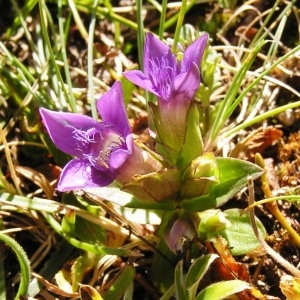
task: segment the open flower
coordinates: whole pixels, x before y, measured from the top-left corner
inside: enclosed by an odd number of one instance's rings
[[[44,124],[54,144],[61,150],[75,157],[63,168],[58,185],[58,191],[67,191],[77,189],[101,186],[105,186],[111,183],[115,179],[118,170],[124,163],[132,153],[133,140],[123,100],[121,82],[116,82],[111,89],[98,100],[97,105],[97,109],[103,121],[99,122],[90,117],[73,113],[57,112],[41,108],[40,111]]]
[[[149,32],[146,37],[144,52],[144,72],[137,70],[124,71],[123,75],[132,82],[157,96],[158,100],[158,107],[152,105],[152,111],[154,116],[154,120],[158,133],[159,140],[163,145],[176,152],[180,151],[185,138],[186,125],[187,117],[191,101],[198,89],[200,84],[200,71],[199,67],[208,38],[208,34],[204,34],[190,45],[184,52],[182,61],[178,61],[170,48]]]
[[[199,87],[200,81],[200,74],[199,67],[205,47],[208,37],[207,33],[203,35],[189,46],[184,53],[183,60],[179,62],[168,46],[162,42],[151,33],[147,33],[144,50],[144,72],[137,70],[126,71],[123,74],[126,78],[135,84],[154,94],[160,99],[166,102],[173,101],[188,101],[192,99]]]

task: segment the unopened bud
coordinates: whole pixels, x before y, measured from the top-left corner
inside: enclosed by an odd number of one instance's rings
[[[171,251],[175,253],[182,252],[185,241],[189,241],[193,239],[197,233],[196,229],[198,224],[199,220],[198,216],[194,214],[193,215],[189,214],[190,215],[180,215],[176,218],[171,220],[169,226],[168,226],[164,236],[166,243],[169,247]]]
[[[199,212],[200,222],[198,228],[199,235],[205,238],[205,239],[213,237],[218,234],[218,232],[226,228],[231,225],[230,221],[226,218],[226,214],[221,211],[222,210],[216,209],[210,209],[212,210],[207,210],[200,213]]]
[[[183,176],[183,181],[182,185],[181,192],[182,197],[187,198],[192,198],[203,195],[208,194],[211,190],[211,189],[215,184],[219,183],[219,172],[216,160],[214,155],[211,151],[202,155],[191,161],[190,165],[185,169]]]

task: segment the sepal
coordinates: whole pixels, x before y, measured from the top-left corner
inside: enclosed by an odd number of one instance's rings
[[[151,173],[143,175],[137,175],[133,176],[132,180],[125,184],[122,188],[123,191],[130,193],[133,195],[143,203],[149,203],[160,202],[166,200],[171,200],[177,198],[179,190],[180,184],[180,177],[178,169],[165,169],[158,172]]]

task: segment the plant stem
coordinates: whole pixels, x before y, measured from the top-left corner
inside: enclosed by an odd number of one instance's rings
[[[187,0],[183,0],[182,3],[178,17],[175,32],[174,37],[174,41],[172,47],[172,51],[175,52],[176,52],[178,42],[181,28],[183,23],[184,17],[186,12]]]
[[[61,42],[61,47],[62,59],[64,63],[64,67],[65,75],[69,90],[70,100],[72,104],[71,103],[72,108],[76,101],[73,93],[71,76],[69,71],[69,67],[67,54],[66,49],[66,41],[69,30],[70,22],[70,18],[67,26],[68,30],[67,31],[65,27],[64,29],[64,23],[63,18],[62,5],[61,0],[58,0],[58,18],[59,30]]]
[[[300,247],[300,237],[298,234],[288,222],[279,209],[276,201],[272,202],[270,202],[266,203],[266,207],[287,231],[289,233],[297,247]],[[261,186],[263,191],[266,198],[270,198],[274,196],[273,195],[270,189],[270,188],[266,172],[264,172],[261,176],[261,182],[262,182]],[[265,168],[265,165],[262,157],[258,152],[255,156],[255,160],[256,164],[260,166],[261,168]]]
[[[144,67],[143,61],[144,53],[144,28],[142,16],[142,0],[138,0],[136,1],[137,13],[137,26],[138,24],[137,33],[137,39],[138,53],[140,70],[143,71]]]
[[[265,251],[269,255],[278,263],[288,271],[296,277],[300,277],[300,271],[294,266],[286,260],[272,248],[267,244],[260,234],[255,220],[254,209],[252,208],[249,211],[250,219],[252,227],[256,237]],[[254,207],[253,206],[254,202],[254,189],[253,180],[251,176],[250,175],[248,179],[249,201],[249,207]]]
[[[159,33],[159,37],[161,41],[163,38],[164,29],[165,23],[166,13],[167,7],[167,3],[168,1],[167,0],[163,0],[162,5],[162,9],[160,18]]]

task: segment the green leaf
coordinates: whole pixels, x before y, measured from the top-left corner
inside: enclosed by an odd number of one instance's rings
[[[248,180],[247,179],[249,175],[254,179],[258,178],[263,172],[263,169],[256,165],[252,163],[238,159],[234,158],[224,158],[218,157],[216,159],[219,170],[219,179],[220,183],[214,186],[209,194],[204,195],[199,197],[184,200],[181,204],[182,208],[188,211],[193,212],[202,211],[218,207],[225,203],[230,199],[243,188],[247,185]]]
[[[201,257],[196,260],[191,266],[188,272],[186,279],[186,288],[188,292],[189,296],[189,299],[195,299],[196,294],[198,286],[200,281],[208,270],[212,262],[217,258],[218,258],[218,255],[214,254],[209,254]]]
[[[20,296],[26,296],[28,290],[31,273],[30,264],[30,262],[26,253],[19,243],[18,243],[12,238],[8,235],[3,233],[0,233],[0,241],[2,241],[8,245],[14,252],[17,258],[20,265],[20,269],[21,277],[19,286],[18,291],[15,297],[16,300],[20,299]]]
[[[106,229],[102,227],[81,217],[77,216],[76,218],[75,231],[73,234],[68,234],[71,236],[75,236],[79,238],[84,242],[92,244],[105,244],[107,240],[107,234]]]
[[[239,280],[231,280],[229,281],[224,281],[213,284],[212,284],[206,288],[201,291],[196,298],[196,300],[221,300],[226,298],[232,295],[240,292],[246,289],[250,289],[250,285],[246,282]]]
[[[126,265],[119,274],[117,278],[114,282],[112,286],[110,288],[105,294],[103,298],[106,299],[115,300],[119,300],[126,291],[130,286],[134,278],[135,272],[135,271],[134,267],[130,265]]]
[[[238,255],[242,255],[251,252],[261,245],[260,244],[255,235],[252,228],[249,215],[248,213],[241,214],[242,210],[238,209],[229,209],[223,212],[227,215],[227,219],[231,222],[231,226],[228,227],[219,233],[228,241],[228,246],[231,252],[234,256]],[[256,218],[256,221],[259,232],[262,237],[266,237],[266,231],[262,223]]]
[[[6,279],[4,267],[4,261],[5,260],[1,259],[0,264],[0,299],[7,299],[6,294],[6,282],[5,278]]]
[[[87,258],[85,254],[84,256],[80,256],[76,259],[71,268],[71,275],[72,291],[74,292],[78,290],[78,287],[79,285],[82,281],[84,277],[85,270],[89,267],[88,264],[89,263]],[[95,254],[87,252],[87,254],[92,254],[96,256]]]
[[[181,259],[176,266],[175,271],[175,287],[177,299],[185,300],[189,300],[187,291],[185,285],[185,280],[183,272],[183,262]]]

